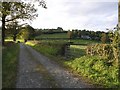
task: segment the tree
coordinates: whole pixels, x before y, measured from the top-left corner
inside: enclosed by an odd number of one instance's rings
[[[35,35],[35,30],[32,26],[28,25],[26,27],[29,31],[29,39],[33,39]]]
[[[17,21],[13,21],[13,22],[8,23],[6,26],[7,31],[5,33],[9,32],[10,36],[11,34],[13,38],[13,41],[16,41],[16,38],[19,31],[18,28],[18,22]],[[7,34],[6,33],[6,35],[7,35]]]
[[[19,22],[15,20],[13,21],[12,21],[6,24],[6,29],[8,30],[5,31],[5,35],[8,36],[12,36],[13,37],[13,41],[16,41],[17,35],[20,31],[21,27],[27,23],[25,23],[20,25],[18,24]]]
[[[24,39],[24,43],[25,42],[28,40],[30,33],[27,27],[23,27],[19,33],[20,38]]]
[[[34,19],[39,15],[36,13],[37,9],[35,9],[35,5],[29,2],[30,3],[20,2],[3,2],[2,5],[2,9],[0,10],[0,14],[2,14],[2,19],[1,17],[2,21],[2,44],[4,45],[5,34],[5,30],[8,30],[5,28],[6,22],[17,20],[20,19],[24,20],[28,19],[26,20],[33,20]],[[42,5],[42,7],[46,8],[46,6],[45,1],[41,0],[42,1],[37,0],[35,0],[39,2],[39,5]]]
[[[79,29],[78,33],[78,37],[81,38],[81,31]]]

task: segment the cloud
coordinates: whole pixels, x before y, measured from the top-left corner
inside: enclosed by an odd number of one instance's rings
[[[66,30],[71,29],[77,28],[78,29],[84,29],[99,30],[105,30],[107,28],[111,28],[115,26],[118,22],[118,6],[117,2],[83,2],[83,0],[81,2],[77,2],[80,0],[70,0],[72,1],[64,0],[46,0],[48,9],[44,9],[40,7],[39,6],[38,12],[39,16],[36,20],[32,22],[32,26],[36,28],[56,28],[60,26],[61,27]]]

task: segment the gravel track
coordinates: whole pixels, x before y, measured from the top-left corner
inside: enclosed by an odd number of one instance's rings
[[[89,88],[94,87],[82,81],[80,78],[76,77],[71,73],[62,67],[60,66],[56,63],[45,56],[41,54],[35,50],[30,47],[23,44],[20,44],[20,49],[19,64],[18,69],[17,82],[16,87],[19,88]],[[36,68],[37,66],[41,66],[40,68]],[[43,70],[38,70],[42,68]],[[49,79],[46,78],[49,77]],[[44,71],[44,74],[43,72]]]

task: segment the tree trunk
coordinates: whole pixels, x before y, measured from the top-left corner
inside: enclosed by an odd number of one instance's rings
[[[5,21],[6,15],[3,14],[2,17],[2,45],[4,45],[5,37]]]
[[[16,41],[16,35],[13,36],[13,41]]]

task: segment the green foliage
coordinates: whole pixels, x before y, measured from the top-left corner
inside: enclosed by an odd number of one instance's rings
[[[27,40],[29,37],[29,33],[30,35],[28,28],[26,28],[26,27],[22,29],[19,33],[20,38],[25,39]]]
[[[6,22],[12,21],[20,19],[24,20],[28,19],[26,20],[31,20],[35,19],[38,15],[36,13],[37,9],[36,9],[34,4],[30,2],[24,3],[26,2],[2,2],[1,8],[0,11],[1,16],[2,14],[1,20],[2,18],[2,44],[4,45],[5,36],[5,32],[6,28],[5,29]],[[38,6],[42,6],[43,8],[47,8],[46,5],[45,1],[43,0],[34,0],[40,3],[39,4]]]
[[[16,80],[17,71],[18,61],[19,47],[19,45],[18,44],[8,43],[6,47],[4,47],[2,55],[2,81],[3,79],[2,86],[4,88],[15,88]]]
[[[57,55],[64,55],[65,45],[67,43],[58,41],[55,42],[53,41],[46,41],[48,42],[44,41],[43,42],[39,42],[33,45],[33,44],[29,42],[25,43],[31,46],[37,50],[44,54]]]
[[[110,48],[112,48],[112,46],[107,44],[96,44],[96,46],[92,48],[96,48],[96,50],[99,46],[99,50],[98,51],[100,55],[103,55],[103,53],[106,53],[105,56],[100,56],[97,54],[93,55],[95,56],[85,55],[85,53],[82,53],[81,55],[82,50],[86,51],[85,50],[86,46],[73,46],[70,48],[75,49],[75,52],[80,52],[80,57],[73,60],[66,61],[62,60],[61,62],[66,66],[68,66],[73,69],[72,70],[77,72],[81,75],[86,77],[90,79],[93,83],[102,85],[102,86],[106,87],[110,87],[114,88],[115,87],[119,87],[120,84],[118,78],[118,70],[119,70],[117,65],[113,65],[115,64],[113,62],[109,62],[109,60],[110,59],[106,58],[108,53],[112,53],[112,51],[110,51]],[[46,55],[48,54],[53,56],[57,58],[59,56],[58,51],[62,50],[61,49],[61,46],[64,45],[64,44],[66,41],[65,42],[57,40],[52,40],[46,41],[48,40],[45,40],[41,41],[37,42],[39,43],[33,44],[36,42],[32,42],[32,47]],[[85,40],[75,40],[76,43],[80,42],[84,44],[89,43],[97,43],[97,42]],[[105,52],[101,52],[101,50],[103,51]],[[109,52],[106,51],[109,50]]]
[[[95,81],[95,84],[99,84],[104,86],[107,87],[117,87],[119,86],[118,75],[118,67],[116,66],[111,66],[107,65],[105,61],[106,61],[106,59],[98,56],[84,56],[80,58],[76,58],[75,60],[67,61],[64,63],[67,65],[73,69],[73,70],[78,72],[80,74],[91,79],[94,83]]]
[[[85,50],[87,46],[79,45],[70,45],[70,56],[73,58],[84,56],[86,52],[85,51]]]
[[[44,54],[47,54],[45,53],[52,55],[56,55],[57,53],[57,49],[52,47],[53,46],[43,45],[38,44],[32,47],[36,49],[39,51]]]

